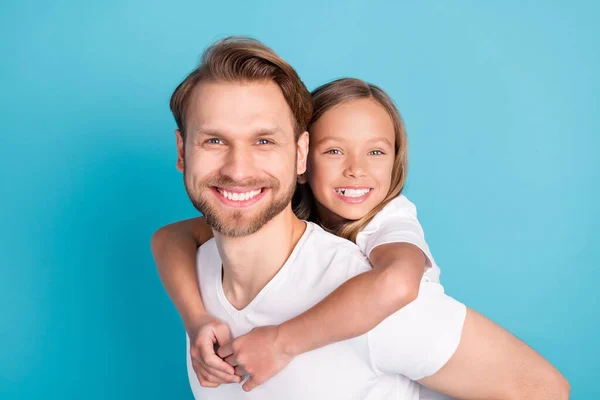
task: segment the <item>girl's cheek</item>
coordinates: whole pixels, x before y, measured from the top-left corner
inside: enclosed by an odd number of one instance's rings
[[[311,179],[309,179],[309,183],[314,193],[315,192],[323,193],[326,191],[327,181],[328,183],[328,178],[318,171],[314,171],[311,175]]]

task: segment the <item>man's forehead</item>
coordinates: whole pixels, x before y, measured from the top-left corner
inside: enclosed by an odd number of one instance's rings
[[[200,84],[195,88],[191,98],[190,107],[187,111],[188,125],[188,131],[216,131],[239,130],[243,128],[255,131],[261,130],[272,133],[293,131],[293,118],[289,107],[279,87],[274,82],[206,82]]]

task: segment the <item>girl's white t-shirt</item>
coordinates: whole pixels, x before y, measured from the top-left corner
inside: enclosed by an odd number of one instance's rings
[[[370,253],[378,246],[390,243],[410,243],[421,249],[427,258],[427,263],[423,279],[424,281],[435,282],[439,282],[440,270],[435,261],[425,240],[423,230],[417,218],[417,211],[416,206],[401,194],[394,199],[381,210],[357,236],[356,243],[364,254],[370,258]]]

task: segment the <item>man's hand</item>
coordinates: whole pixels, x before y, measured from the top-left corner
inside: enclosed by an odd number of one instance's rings
[[[241,382],[241,378],[234,374],[234,368],[216,355],[215,350],[215,345],[220,346],[232,340],[228,326],[214,317],[208,315],[195,321],[193,326],[186,329],[190,338],[190,353],[193,367],[201,386],[215,388],[222,384],[231,383],[237,383]]]
[[[284,368],[292,359],[293,355],[285,352],[279,337],[279,326],[265,326],[263,327],[257,327],[247,334],[239,337],[232,341],[220,347],[217,353],[222,358],[228,363],[235,368],[235,373],[240,376],[249,375],[249,378],[242,387],[244,391],[248,391],[265,382]]]

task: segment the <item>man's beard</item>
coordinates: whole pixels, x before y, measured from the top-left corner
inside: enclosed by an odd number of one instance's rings
[[[204,215],[207,223],[218,232],[224,236],[231,237],[241,237],[253,234],[259,230],[272,219],[279,214],[290,204],[295,188],[295,184],[291,184],[278,195],[281,185],[276,178],[248,181],[240,184],[226,177],[210,178],[191,190],[188,185],[184,168],[184,184],[189,197],[194,207]],[[212,194],[208,194],[212,187],[238,187],[252,189],[260,188],[270,190],[276,197],[268,204],[258,210],[254,210],[250,213],[244,210],[228,210],[224,212],[219,210],[219,205],[215,203],[220,201]],[[244,214],[254,214],[246,216]]]

